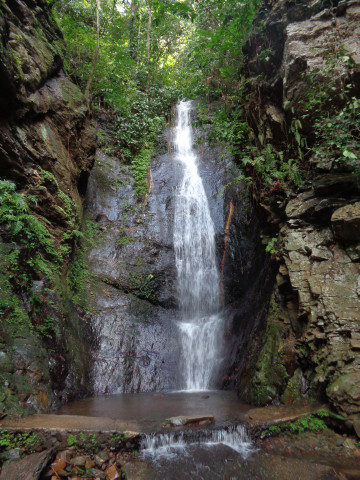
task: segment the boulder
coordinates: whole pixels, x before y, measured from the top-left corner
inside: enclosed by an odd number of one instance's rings
[[[7,464],[2,468],[0,476],[0,480],[13,480],[17,479],[28,480],[35,480],[39,479],[41,474],[44,470],[49,462],[53,453],[53,449],[50,449],[43,452],[30,455],[27,456],[21,460],[11,462]]]
[[[331,219],[332,228],[334,232],[335,237],[340,241],[346,244],[355,244],[360,242],[360,201],[355,203],[346,205],[338,209],[332,214]]]
[[[197,425],[199,426],[211,423],[213,423],[215,420],[214,416],[210,415],[202,415],[198,416],[182,416],[172,417],[165,420],[164,425],[165,426],[169,426],[173,427],[189,425]]]

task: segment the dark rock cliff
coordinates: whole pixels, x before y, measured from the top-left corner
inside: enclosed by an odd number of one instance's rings
[[[14,412],[18,408],[46,410],[54,404],[56,398],[63,400],[86,391],[87,367],[88,361],[85,330],[81,319],[82,312],[71,303],[65,279],[68,264],[76,238],[73,232],[79,229],[82,212],[81,195],[85,189],[95,150],[95,133],[82,93],[62,72],[62,58],[64,54],[64,42],[47,1],[11,0],[0,2],[0,176],[2,180],[1,241],[1,291],[0,316],[1,326],[0,349],[0,400],[5,410]]]
[[[123,164],[115,149],[110,147],[112,121],[104,116],[99,122],[105,147],[98,150],[95,165],[91,173],[86,198],[86,212],[100,225],[101,235],[88,253],[89,270],[94,280],[90,283],[91,318],[96,339],[93,349],[92,381],[96,393],[135,392],[178,389],[184,386],[180,333],[177,322],[179,316],[176,286],[176,269],[173,239],[175,196],[183,175],[182,166],[174,154],[168,152],[169,129],[165,130],[153,159],[149,176],[149,191],[145,205],[136,198],[130,166]],[[248,352],[247,337],[261,325],[267,306],[271,282],[264,281],[263,272],[271,279],[271,267],[259,238],[259,225],[244,186],[235,183],[221,195],[224,186],[231,180],[235,165],[220,149],[206,141],[198,148],[199,168],[208,200],[216,234],[217,262],[222,275],[225,333],[222,344],[224,360],[214,375],[214,385],[233,388],[240,365]],[[204,135],[207,141],[207,132],[195,130],[194,137]],[[229,220],[230,229],[226,235],[226,225]],[[223,243],[227,237],[227,251]],[[231,204],[234,208],[230,220]],[[259,303],[259,296],[265,301]]]
[[[259,200],[264,212],[263,226],[269,238],[279,232],[277,260],[278,269],[277,284],[266,334],[253,348],[257,353],[257,363],[247,363],[249,383],[241,382],[239,388],[244,398],[263,404],[272,401],[292,402],[304,395],[327,401],[340,413],[358,423],[360,414],[359,230],[360,198],[358,170],[360,164],[359,145],[358,101],[360,89],[360,3],[355,0],[338,2],[297,2],[281,1],[267,2],[256,21],[254,31],[245,48],[247,76],[252,86],[248,107],[248,120],[254,131],[280,151],[285,142],[301,147],[302,157],[300,161],[303,180],[299,188],[288,186],[282,190],[264,191]],[[350,120],[342,130],[342,121],[348,114]]]

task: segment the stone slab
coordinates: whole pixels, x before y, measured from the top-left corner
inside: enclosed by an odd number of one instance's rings
[[[272,424],[289,422],[297,420],[297,419],[315,412],[320,408],[320,404],[307,404],[298,406],[294,405],[270,406],[251,409],[245,415],[245,421],[252,425]]]
[[[92,417],[72,415],[37,414],[33,416],[5,418],[0,421],[0,428],[4,429],[21,430],[50,430],[71,432],[72,431],[111,432],[130,432],[133,438],[135,432],[139,432],[140,428],[136,421],[127,421],[115,420],[110,418],[100,417]]]
[[[0,476],[0,480],[35,480],[39,479],[41,474],[48,464],[49,463],[54,452],[54,449],[50,449],[39,453],[31,454],[22,459],[22,460],[10,462],[3,467]]]

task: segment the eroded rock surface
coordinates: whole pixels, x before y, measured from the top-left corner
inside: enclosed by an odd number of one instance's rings
[[[183,388],[181,348],[177,323],[178,311],[177,276],[173,246],[174,204],[176,189],[180,186],[183,172],[181,163],[176,159],[176,155],[167,153],[167,130],[152,161],[146,205],[135,196],[130,166],[122,164],[115,156],[99,151],[89,182],[86,205],[88,213],[98,224],[102,231],[98,244],[90,250],[88,257],[91,272],[95,277],[90,288],[93,308],[92,321],[97,341],[94,350],[93,379],[96,393],[137,392]],[[246,332],[254,330],[258,325],[267,303],[257,303],[258,287],[267,293],[269,289],[261,276],[265,254],[258,236],[258,225],[255,214],[250,207],[245,186],[235,184],[221,196],[221,189],[231,180],[234,164],[227,158],[220,158],[221,151],[206,143],[198,149],[199,167],[215,228],[218,269],[222,272],[222,284],[225,330],[223,362],[214,373],[214,385],[234,384],[238,371],[237,365],[246,355]],[[225,227],[229,219],[226,251],[224,251]],[[242,335],[236,336],[241,324],[246,326]],[[105,119],[101,125],[105,132],[110,128]],[[233,215],[229,218],[229,213],[233,207]],[[271,262],[266,262],[265,271]],[[196,131],[194,136],[204,133]],[[255,286],[250,280],[255,279]]]
[[[17,192],[34,200],[28,202],[32,213],[47,229],[55,248],[62,257],[61,273],[65,274],[74,245],[73,230],[79,229],[82,206],[81,196],[84,192],[88,175],[93,163],[95,147],[95,132],[83,96],[78,87],[65,76],[62,70],[62,60],[65,49],[64,41],[53,17],[49,3],[45,1],[13,0],[0,3],[0,179],[15,182]],[[2,224],[0,245],[1,295],[5,295],[10,282],[15,290],[8,295],[13,298],[20,294],[24,318],[31,317],[30,321],[3,318],[0,342],[0,372],[4,383],[0,390],[0,400],[7,410],[18,409],[23,407],[43,411],[53,405],[56,397],[62,399],[87,389],[86,384],[88,358],[85,340],[87,334],[76,310],[62,290],[60,278],[56,294],[49,289],[56,266],[51,265],[46,273],[35,275],[28,289],[8,278],[9,254],[26,249],[27,245],[14,245]],[[48,317],[58,330],[58,335],[50,341],[35,334],[34,326],[41,325]],[[36,295],[38,303],[34,304]]]
[[[347,163],[335,159],[329,146],[326,156],[321,159],[315,156],[301,160],[306,168],[300,189],[286,188],[283,194],[272,193],[262,200],[267,223],[278,226],[280,242],[277,258],[280,264],[269,325],[259,345],[259,352],[254,374],[249,374],[252,393],[262,403],[282,400],[290,403],[308,395],[328,400],[341,414],[355,418],[360,414],[360,366],[359,343],[360,328],[359,305],[359,205],[360,191],[355,169],[359,164],[359,158]],[[304,105],[312,82],[320,84],[328,77],[330,68],[333,85],[330,109],[343,108],[342,92],[344,78],[351,78],[352,94],[358,96],[360,89],[359,65],[360,3],[356,0],[339,2],[268,2],[256,22],[257,28],[246,47],[248,76],[264,75],[258,83],[260,95],[249,102],[249,120],[256,132],[259,127],[259,117],[268,141],[281,150],[293,118],[302,118],[301,135],[314,140],[313,123],[316,111],[304,116]],[[286,386],[271,376],[269,372],[284,369],[290,378]],[[341,55],[335,56],[342,49],[352,60],[351,68],[345,68]],[[266,62],[260,53],[265,49],[269,51]],[[244,397],[252,398],[248,388]]]

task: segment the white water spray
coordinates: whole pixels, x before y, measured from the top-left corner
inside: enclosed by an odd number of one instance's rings
[[[192,145],[193,140],[190,116],[191,102],[180,102],[177,107],[177,119],[174,135],[174,147],[178,160],[184,164],[184,177],[175,201],[174,240],[174,245],[178,278],[178,289],[180,308],[182,319],[179,325],[181,336],[183,355],[185,387],[188,390],[205,390],[210,387],[211,377],[218,359],[222,320],[220,313],[219,284],[219,275],[216,264],[215,251],[215,236],[214,225],[210,215],[209,205],[197,166],[197,157]]]
[[[186,455],[190,448],[195,446],[212,447],[219,445],[225,445],[241,454],[245,460],[254,450],[254,446],[243,425],[235,425],[225,429],[201,431],[185,431],[165,433],[156,433],[146,434],[141,443],[141,451],[142,457],[156,460],[162,457],[170,459],[178,455]]]

